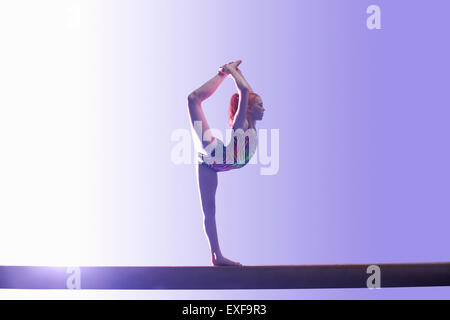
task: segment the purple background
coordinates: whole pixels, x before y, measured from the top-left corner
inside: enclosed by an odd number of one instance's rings
[[[241,69],[256,92],[262,96],[266,109],[265,118],[257,127],[280,130],[280,170],[275,176],[261,176],[259,164],[219,175],[217,198],[217,220],[222,250],[226,256],[248,265],[273,264],[316,264],[449,261],[450,223],[450,152],[448,146],[450,109],[448,87],[450,47],[448,43],[448,1],[349,1],[314,0],[304,1],[116,1],[82,5],[81,35],[83,67],[82,98],[94,107],[84,113],[81,123],[91,134],[84,140],[89,158],[82,160],[93,174],[84,178],[81,199],[91,214],[82,216],[78,233],[85,243],[75,263],[81,265],[208,265],[210,261],[208,245],[203,230],[194,166],[172,164],[169,153],[176,143],[169,139],[173,130],[190,127],[186,105],[187,94],[213,76],[220,64],[242,58]],[[128,293],[135,298],[210,298],[275,299],[326,298],[341,299],[450,298],[449,288],[374,289],[341,290],[193,291]],[[204,103],[204,109],[211,126],[222,130],[226,129],[228,101],[235,89],[232,81],[227,79],[214,96]],[[368,30],[366,9],[371,3],[381,6],[382,30]],[[126,293],[99,293],[98,297],[124,297]]]

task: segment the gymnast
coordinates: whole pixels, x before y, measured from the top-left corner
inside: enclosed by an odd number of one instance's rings
[[[257,145],[256,120],[262,120],[264,113],[263,103],[261,97],[253,91],[238,67],[243,61],[239,60],[220,67],[217,74],[188,96],[188,107],[191,123],[194,129],[195,135],[201,143],[202,147],[198,155],[197,173],[201,204],[204,220],[204,229],[210,245],[213,266],[242,266],[241,263],[225,258],[220,249],[217,232],[215,215],[216,211],[215,196],[218,183],[218,173],[241,168],[247,164],[255,153]],[[213,94],[226,77],[231,77],[235,83],[238,92],[232,95],[229,108],[229,123],[233,133],[230,143],[226,146],[221,140],[213,136],[203,111],[201,103]]]

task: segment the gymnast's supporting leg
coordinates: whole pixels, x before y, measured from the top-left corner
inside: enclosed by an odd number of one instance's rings
[[[219,266],[237,266],[242,265],[238,262],[235,262],[225,258],[221,252],[218,240],[215,215],[216,211],[215,206],[215,197],[218,181],[217,172],[198,164],[198,174],[199,188],[201,199],[201,203],[204,216],[204,229],[209,241],[212,257],[212,264]]]

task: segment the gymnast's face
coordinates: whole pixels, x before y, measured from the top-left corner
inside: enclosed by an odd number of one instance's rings
[[[262,99],[258,96],[252,101],[252,103],[249,107],[249,112],[251,117],[255,120],[262,120],[264,115],[265,108],[263,107],[263,103]]]

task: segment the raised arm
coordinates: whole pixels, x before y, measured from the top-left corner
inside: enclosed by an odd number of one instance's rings
[[[234,80],[239,94],[239,101],[238,106],[233,123],[233,129],[244,129],[244,123],[245,125],[248,103],[248,98],[249,94],[252,90],[248,83],[245,79],[240,71],[237,67],[239,66],[242,61],[238,59],[238,61],[228,64],[223,67],[223,72],[230,74]]]
[[[241,76],[243,81],[244,81],[246,86],[250,89],[250,92],[254,92],[247,80],[245,78],[240,69],[236,68],[236,70],[240,75]]]

